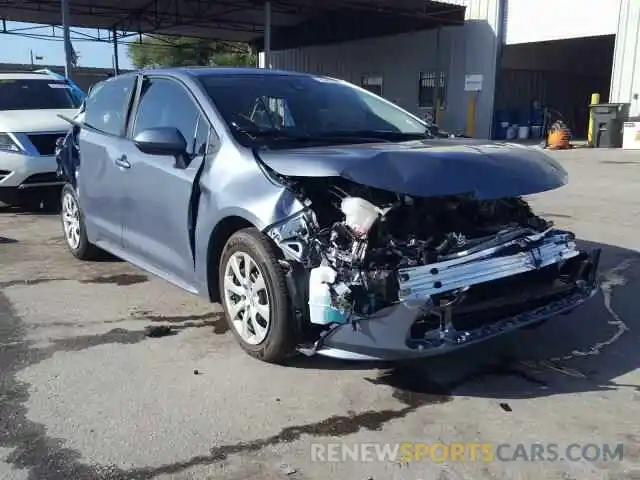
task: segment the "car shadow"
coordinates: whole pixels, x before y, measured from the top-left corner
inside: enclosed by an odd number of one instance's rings
[[[581,240],[579,245],[587,250],[602,248],[599,292],[584,305],[567,315],[556,317],[534,329],[522,330],[441,356],[406,362],[349,362],[320,357],[297,357],[287,365],[292,368],[344,370],[363,370],[368,380],[375,384],[386,384],[398,390],[488,398],[512,399],[551,396],[556,394],[601,391],[629,388],[640,391],[640,385],[629,385],[617,382],[616,378],[640,368],[640,349],[638,345],[640,325],[640,295],[640,253],[620,247]]]

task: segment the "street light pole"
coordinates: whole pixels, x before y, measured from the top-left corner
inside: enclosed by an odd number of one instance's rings
[[[61,11],[63,31],[64,40],[65,58],[65,77],[69,79],[71,77],[72,61],[72,48],[70,36],[69,21],[70,23],[69,0],[61,0]]]
[[[264,64],[265,62],[264,68],[269,69],[271,68],[271,27],[272,20],[271,1],[267,0],[264,4]]]

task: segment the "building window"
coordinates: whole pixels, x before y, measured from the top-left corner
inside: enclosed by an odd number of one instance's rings
[[[382,75],[363,75],[361,78],[361,86],[367,90],[377,95],[382,96],[383,90],[383,79]]]
[[[433,108],[435,99],[439,102],[441,108],[445,108],[446,102],[446,97],[447,77],[446,72],[440,72],[439,78],[439,82],[436,82],[437,74],[436,72],[421,72],[419,82],[419,107],[424,108]]]

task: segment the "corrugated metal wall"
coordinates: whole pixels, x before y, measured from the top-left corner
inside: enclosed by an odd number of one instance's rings
[[[331,75],[359,84],[362,74],[382,74],[384,78],[383,95],[387,98],[414,113],[421,114],[425,113],[418,106],[419,72],[440,70],[448,73],[447,107],[442,116],[442,126],[453,130],[464,129],[466,125],[466,115],[470,94],[464,91],[464,74],[484,74],[483,90],[477,96],[476,127],[476,137],[489,137],[492,116],[497,55],[502,27],[502,0],[454,0],[449,2],[467,6],[466,25],[458,27],[445,27],[441,29],[439,45],[437,31],[424,31],[333,45],[272,52],[272,67],[276,68]]]
[[[621,4],[618,28],[616,38],[610,96],[612,102],[631,102],[630,115],[640,117],[640,0],[622,0]]]
[[[384,79],[383,93],[385,97],[414,112],[418,111],[418,88],[419,72],[436,70],[437,56],[436,42],[437,35],[435,30],[417,32],[389,37],[382,37],[335,45],[302,48],[272,53],[272,67],[277,68],[329,75],[359,84],[362,75],[371,74],[382,74]],[[450,32],[444,30],[440,40],[444,59],[449,58],[449,44]]]

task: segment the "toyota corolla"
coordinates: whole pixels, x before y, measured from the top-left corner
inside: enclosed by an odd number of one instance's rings
[[[577,248],[573,234],[536,215],[523,197],[563,187],[568,178],[564,169],[540,149],[468,139],[434,138],[425,122],[386,100],[345,81],[307,74],[255,69],[185,68],[151,70],[118,76],[95,86],[58,151],[59,172],[67,180],[62,195],[62,226],[70,250],[78,259],[91,259],[105,250],[194,294],[222,304],[231,330],[244,351],[267,362],[279,362],[298,351],[349,359],[406,359],[441,354],[523,327],[537,325],[586,301],[596,290],[599,251],[587,252]]]

